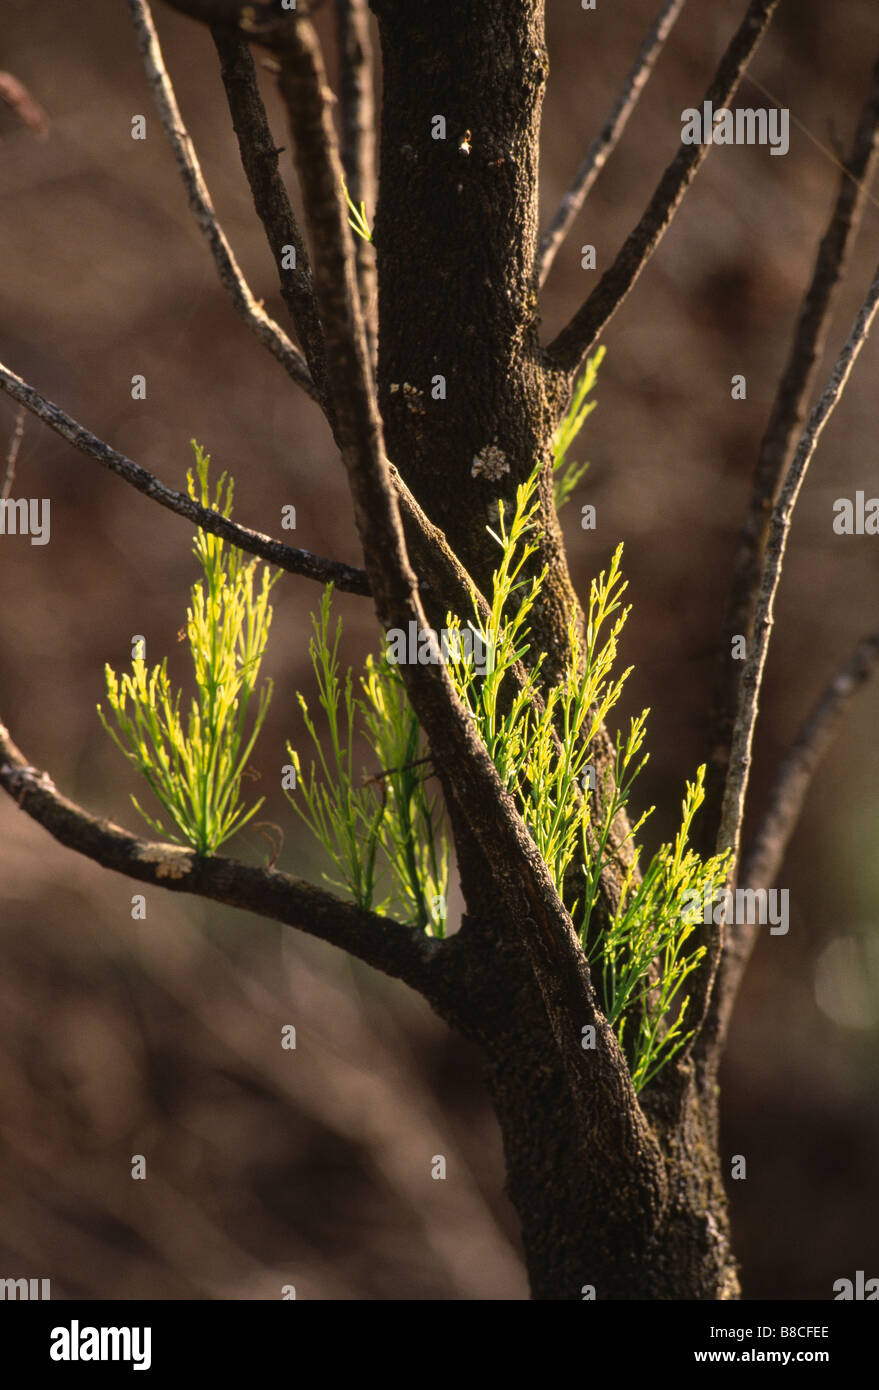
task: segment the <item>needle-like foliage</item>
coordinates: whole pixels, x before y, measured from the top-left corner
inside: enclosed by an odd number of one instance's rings
[[[681,1027],[688,998],[681,991],[705,950],[690,943],[695,929],[684,917],[687,904],[724,881],[725,857],[704,861],[687,845],[691,822],[704,796],[702,766],[686,789],[681,827],[674,843],[661,846],[637,881],[641,850],[636,838],[650,810],[630,826],[631,860],[617,910],[601,931],[591,930],[603,870],[620,849],[612,832],[647,756],[641,754],[648,710],[630,720],[627,735],[617,734],[613,772],[597,784],[591,758],[598,731],[620,699],[629,669],[617,674],[618,642],[630,610],[622,605],[621,545],[591,587],[584,638],[571,624],[568,665],[560,681],[535,702],[544,656],[531,651],[529,616],[540,595],[546,572],[528,576],[527,563],[533,553],[539,469],[517,489],[516,506],[509,521],[501,501],[497,531],[490,532],[501,549],[487,617],[447,614],[442,647],[452,680],[508,791],[513,797],[581,934],[605,1012],[627,1052],[636,1090],[646,1085],[689,1039]],[[339,623],[329,640],[330,591],[326,591],[311,648],[321,704],[329,721],[330,761],[300,695],[307,728],[319,760],[293,803],[327,850],[356,902],[383,911],[393,905],[431,934],[444,934],[447,862],[436,806],[428,800],[418,727],[397,668],[386,657],[367,660],[363,700],[355,698],[350,670],[344,686],[344,720],[339,720],[343,694],[338,665]],[[358,717],[381,768],[359,789],[353,783],[353,745]],[[582,422],[589,382],[578,391],[576,409],[561,440],[562,455]],[[522,689],[512,689],[508,674],[521,661],[528,674]],[[378,902],[379,865],[390,871],[389,898]]]
[[[182,691],[172,692],[166,659],[148,671],[141,651],[133,657],[131,671],[119,677],[108,664],[105,668],[108,701],[115,720],[115,728],[98,705],[101,721],[128,760],[139,770],[178,830],[170,838],[190,844],[198,853],[211,854],[257,813],[262,799],[248,809],[241,800],[241,781],[268,709],[273,684],[267,679],[257,695],[258,678],[272,617],[269,595],[276,578],[265,565],[257,585],[258,560],[246,561],[243,554],[217,536],[198,530],[193,549],[205,576],[192,587],[185,632],[193,662],[196,690],[185,726],[180,713]],[[211,458],[193,441],[197,478],[187,471],[189,497],[227,517],[232,511],[233,482],[222,473],[211,502],[208,474]],[[153,830],[166,834],[163,823],[149,814],[132,795],[134,805]],[[253,698],[257,697],[252,727],[246,732]]]
[[[574,387],[570,404],[556,431],[553,442],[554,504],[557,512],[565,505],[589,467],[588,463],[567,463],[567,455],[588,417],[597,406],[597,401],[585,400],[593,388],[606,351],[602,345],[588,360]]]
[[[435,936],[444,936],[447,912],[448,849],[437,801],[427,793],[428,760],[423,754],[420,730],[398,671],[386,657],[368,658],[361,682],[363,698],[356,697],[350,668],[342,684],[338,656],[342,620],[330,631],[332,586],[327,586],[319,613],[312,617],[314,634],[309,647],[321,706],[328,724],[328,752],[315,726],[303,694],[298,696],[305,726],[318,757],[303,778],[298,752],[289,745],[287,749],[297,773],[297,789],[288,799],[330,856],[342,882],[357,904],[382,913],[393,911]],[[365,738],[378,765],[355,783],[354,746],[358,730]]]

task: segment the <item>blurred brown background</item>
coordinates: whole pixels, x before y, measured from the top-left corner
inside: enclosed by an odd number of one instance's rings
[[[130,920],[131,884],[60,848],[5,797],[0,802],[0,1277],[51,1277],[53,1297],[274,1298],[291,1282],[299,1297],[507,1299],[527,1296],[514,1216],[504,1196],[500,1140],[479,1080],[479,1059],[404,988],[306,937],[233,911],[151,890],[145,923]],[[5,1],[0,60],[50,112],[51,134],[41,142],[0,106],[2,360],[93,430],[174,486],[181,486],[194,435],[236,479],[236,517],[279,536],[282,504],[297,506],[296,544],[359,563],[342,471],[319,415],[236,318],[191,217],[146,86],[124,4]],[[626,635],[627,711],[652,706],[642,804],[656,803],[648,844],[674,832],[684,781],[703,757],[711,662],[737,524],[797,306],[837,185],[837,168],[792,121],[788,156],[748,147],[713,150],[658,254],[609,329],[596,411],[578,449],[593,465],[566,517],[572,571],[582,593],[621,537],[634,612]],[[723,1076],[724,1158],[747,1157],[747,1181],[729,1183],[746,1298],[829,1298],[835,1278],[879,1274],[879,1217],[875,1200],[879,1034],[878,686],[861,694],[815,784],[779,883],[791,891],[791,933],[760,941],[739,1009]],[[184,668],[176,640],[194,575],[189,530],[28,418],[13,496],[52,498],[51,545],[0,538],[0,713],[28,758],[87,808],[141,830],[128,798],[136,783],[96,718],[104,662],[127,665],[132,634],[146,635],[148,659]],[[820,447],[798,508],[781,591],[759,732],[753,806],[816,693],[877,617],[877,539],[832,534],[832,500],[876,490],[876,341],[870,342]],[[579,245],[593,241],[603,268],[635,221],[678,142],[682,107],[697,103],[743,6],[690,0],[625,136],[560,256],[544,294],[546,336],[556,332],[595,280],[579,268]],[[758,54],[753,73],[823,145],[848,144],[879,42],[871,0],[786,0]],[[595,14],[552,0],[548,23],[551,69],[544,124],[543,213],[548,218],[614,98],[659,0],[599,6]],[[270,258],[251,211],[210,42],[197,26],[156,5],[165,56],[221,218],[254,291],[285,324]],[[288,736],[305,752],[294,689],[313,697],[306,643],[318,586],[286,576],[278,585],[267,667],[277,692],[256,756],[267,819],[284,827],[283,867],[317,877],[324,866],[278,789]],[[879,244],[879,206],[869,205],[821,375],[823,381],[872,273]],[[342,597],[346,660],[356,667],[377,637],[367,602]],[[248,830],[230,852],[262,858],[266,845]],[[598,505],[598,533],[579,531],[579,503]],[[130,1180],[131,1154],[147,1156],[148,1181]],[[264,87],[280,144],[286,139],[268,77]],[[747,375],[747,401],[730,400],[730,376]],[[0,398],[0,438],[12,431],[15,409]],[[147,116],[147,141],[130,140],[131,115]],[[147,400],[130,400],[132,374],[147,376]],[[448,1181],[431,1181],[430,1159],[447,1156]],[[297,1026],[297,1051],[281,1051],[283,1024]],[[737,104],[766,104],[746,81]]]

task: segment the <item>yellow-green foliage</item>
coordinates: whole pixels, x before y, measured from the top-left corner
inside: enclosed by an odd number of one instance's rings
[[[108,664],[105,668],[108,700],[116,729],[97,706],[103,724],[129,761],[140,771],[179,832],[170,838],[188,843],[200,853],[211,854],[257,813],[261,800],[247,810],[241,800],[241,779],[263,723],[271,696],[272,684],[268,679],[258,693],[252,728],[247,735],[248,714],[256,689],[272,617],[268,599],[274,581],[266,565],[257,586],[257,560],[246,561],[242,553],[213,534],[198,530],[193,547],[205,577],[193,584],[185,631],[192,657],[197,695],[192,698],[185,728],[180,713],[181,691],[172,692],[165,659],[148,672],[143,658],[134,657],[131,671],[119,678]],[[211,504],[208,477],[210,458],[193,441],[199,490],[191,470],[187,474],[189,496],[228,518],[232,510],[233,483],[222,473]],[[165,834],[163,823],[149,815],[132,795],[135,807],[154,830]]]

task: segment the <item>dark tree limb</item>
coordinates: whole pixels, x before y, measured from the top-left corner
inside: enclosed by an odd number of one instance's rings
[[[614,107],[592,144],[540,242],[536,267],[539,287],[543,287],[558,252],[600,173],[619,141],[669,35],[687,0],[664,0],[662,8],[643,42],[634,64],[627,75]]]
[[[365,204],[368,216],[374,216],[377,192],[375,169],[374,106],[372,68],[372,51],[367,0],[335,0],[340,70],[341,127],[342,131],[340,152],[349,196],[356,207]],[[377,336],[377,289],[374,250],[362,237],[354,236],[358,281],[370,355],[374,358]]]
[[[851,153],[845,165],[836,202],[817,254],[811,282],[805,293],[790,352],[760,448],[746,517],[740,532],[718,646],[709,737],[709,753],[705,803],[698,834],[703,852],[710,852],[719,830],[722,793],[728,766],[741,667],[732,654],[734,637],[741,635],[750,640],[772,506],[794,450],[826,340],[836,293],[845,273],[850,252],[856,237],[879,144],[879,63],[877,59],[866,101],[859,117]]]
[[[810,414],[772,512],[757,599],[753,633],[740,682],[728,772],[724,788],[717,850],[731,849],[736,863],[739,853],[742,821],[751,763],[753,738],[773,619],[774,606],[793,512],[805,475],[823,429],[839,401],[879,309],[879,269],[878,265],[870,288],[837,360],[826,388]]]
[[[176,892],[191,894],[250,911],[293,927],[339,947],[390,976],[401,979],[430,998],[435,992],[431,984],[432,965],[442,952],[442,944],[417,929],[363,910],[305,881],[270,868],[254,866],[220,856],[201,856],[188,847],[143,840],[109,821],[97,819],[62,795],[49,777],[29,764],[12,740],[6,727],[0,722],[0,784],[26,814],[46,829],[58,842],[103,866],[137,881]]]
[[[659,1150],[638,1103],[619,1044],[596,1003],[587,962],[545,865],[455,691],[444,665],[415,664],[400,666],[415,711],[476,840],[490,860],[497,889],[530,955],[585,1137],[614,1135],[611,1150],[629,1182],[651,1196],[645,1207],[656,1217],[665,1202],[665,1171]],[[288,112],[313,255],[316,291],[326,334],[328,372],[339,437],[378,617],[384,628],[427,625],[406,548],[384,450],[382,427],[373,388],[346,212],[339,190],[341,169],[318,41],[310,22],[300,18],[272,42],[280,63],[279,87]],[[618,1187],[619,1171],[595,1173],[596,1205]],[[581,1047],[580,1028],[585,1022],[596,1027],[597,1049],[590,1054]]]
[[[314,399],[319,402],[319,392],[301,352],[253,296],[218,220],[193,145],[181,116],[172,84],[165,68],[156,30],[147,0],[127,0],[134,23],[137,39],[162,126],[170,143],[195,218],[208,243],[222,284],[229,293],[236,309],[246,324],[294,380]]]
[[[645,212],[617,255],[616,259],[570,322],[551,343],[547,351],[549,364],[573,377],[605,326],[624,300],[659,244],[686,192],[711,146],[707,144],[683,145],[666,170]],[[744,18],[732,39],[702,102],[712,102],[714,109],[728,106],[778,4],[778,0],[751,0]]]
[[[213,25],[210,32],[220,61],[222,78],[243,168],[247,178],[255,210],[262,224],[278,270],[280,289],[303,347],[311,374],[322,396],[322,403],[326,409],[323,335],[314,295],[309,257],[278,168],[279,151],[272,136],[258,84],[255,67],[248,42],[237,29],[222,25]],[[296,268],[284,268],[285,248],[295,248]]]
[[[123,479],[138,491],[167,509],[187,519],[204,530],[220,536],[247,553],[255,555],[290,573],[297,574],[322,583],[333,582],[340,590],[365,595],[369,593],[368,581],[364,571],[340,562],[324,559],[306,550],[290,547],[261,533],[239,525],[215,511],[202,508],[188,496],[168,488],[144,468],[115,450],[90,432],[0,363],[0,388],[71,444]]]

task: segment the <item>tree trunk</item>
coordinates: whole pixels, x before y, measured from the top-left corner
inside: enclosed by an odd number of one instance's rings
[[[537,238],[537,183],[539,116],[548,68],[543,29],[543,5],[535,0],[493,0],[446,7],[419,0],[373,0],[381,29],[383,68],[380,192],[375,229],[379,284],[379,395],[389,454],[426,511],[482,589],[489,588],[498,551],[484,528],[497,525],[497,499],[511,511],[517,486],[548,453],[568,385],[546,371],[538,338],[539,320],[533,270]],[[576,604],[547,476],[542,489],[541,544],[533,568],[549,567],[539,618],[551,673],[564,657],[568,620]],[[445,139],[433,139],[434,117],[445,120]]]
[[[537,178],[540,110],[548,70],[542,0],[478,0],[448,8],[422,0],[371,0],[380,23],[384,81],[379,202],[376,220],[380,327],[378,385],[389,456],[484,592],[489,589],[498,553],[485,528],[496,523],[499,497],[511,511],[516,487],[551,450],[552,438],[571,385],[547,369],[541,346],[533,269],[537,238]],[[609,1201],[606,1175],[615,1166],[584,1131],[528,955],[483,889],[490,877],[476,847],[455,835],[468,914],[455,945],[458,996],[445,1016],[485,1048],[487,1083],[503,1134],[510,1197],[519,1214],[533,1295],[542,1299],[582,1299],[590,1286],[598,1299],[719,1299],[739,1296],[717,1149],[716,1087],[709,1072],[698,1081],[686,1066],[665,1068],[643,1102],[665,1159],[669,1197],[664,1208],[627,1173],[615,1180]],[[531,627],[537,650],[546,651],[545,677],[550,681],[566,662],[570,618],[582,616],[571,584],[547,467],[541,492],[540,549],[531,564],[549,571]]]

